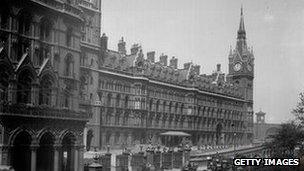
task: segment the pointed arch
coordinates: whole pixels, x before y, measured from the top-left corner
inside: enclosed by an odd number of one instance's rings
[[[31,103],[32,101],[31,88],[32,90],[32,84],[37,81],[36,77],[36,73],[34,69],[29,65],[25,66],[22,66],[24,67],[20,68],[17,74],[17,102],[20,103],[25,103],[23,104]]]
[[[59,135],[59,143],[62,144],[63,143],[63,139],[67,137],[71,138],[72,141],[76,142],[77,138],[77,137],[73,131],[67,129],[62,131],[61,132]]]
[[[9,137],[8,141],[9,145],[13,146],[16,139],[16,138],[20,133],[25,132],[29,135],[32,143],[36,143],[35,142],[37,139],[35,134],[34,131],[33,131],[22,126],[21,126],[19,127],[18,127],[14,130],[12,132]]]
[[[42,137],[46,134],[52,135],[51,136],[53,141],[55,142],[56,140],[55,132],[51,131],[50,128],[46,127],[42,129],[37,133],[37,142],[39,143],[40,142]]]

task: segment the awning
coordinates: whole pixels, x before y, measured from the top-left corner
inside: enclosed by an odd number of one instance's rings
[[[176,131],[169,131],[162,133],[159,135],[170,136],[181,136],[188,137],[192,135],[189,134],[184,132]]]

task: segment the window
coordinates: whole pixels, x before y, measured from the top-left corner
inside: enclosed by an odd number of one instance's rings
[[[21,12],[19,16],[18,20],[19,18],[18,33],[20,34],[29,35],[30,33],[30,29],[32,17],[28,12],[22,12],[22,14]]]
[[[140,98],[136,98],[135,101],[135,106],[134,104],[135,109],[141,109],[141,105]]]
[[[116,102],[115,105],[116,103],[116,107],[120,107],[120,95],[119,93],[116,97]]]
[[[112,95],[110,94],[108,94],[107,101],[107,105],[106,103],[107,107],[111,107],[111,105]]]
[[[9,15],[8,17],[9,11],[7,11],[1,14],[0,15],[1,15],[0,18],[0,24],[1,28],[7,28],[8,26],[8,21]]]
[[[33,78],[34,77],[30,74],[31,72],[27,70],[25,70],[18,76],[17,89],[18,89],[17,96],[17,102],[20,103],[25,103],[23,104],[31,103],[31,89]]]
[[[69,48],[72,44],[72,33],[73,31],[71,27],[70,26],[67,30],[66,37],[66,44]]]
[[[69,94],[68,93],[64,93],[64,106],[65,108],[69,108]]]
[[[159,99],[156,104],[156,112],[159,112]]]
[[[58,71],[59,69],[59,65],[60,61],[59,54],[55,54],[53,64],[55,70]]]
[[[71,54],[68,54],[65,60],[65,75],[68,76],[72,76],[73,78],[74,72],[74,65],[73,58]]]
[[[125,103],[124,107],[127,108],[128,108],[129,98],[127,95],[125,98]]]
[[[43,40],[50,41],[50,34],[52,26],[52,23],[47,19],[43,18],[40,24],[40,39]]]
[[[39,104],[42,105],[51,105],[52,103],[52,89],[53,81],[52,77],[47,75],[47,76],[42,77],[40,84],[39,97]]]

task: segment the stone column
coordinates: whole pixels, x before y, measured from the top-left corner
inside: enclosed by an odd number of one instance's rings
[[[59,166],[60,168],[59,163],[59,157],[60,151],[62,147],[61,145],[57,144],[55,145],[54,146],[54,168],[53,166],[54,170],[55,171],[59,171]]]
[[[84,146],[82,145],[78,147],[78,157],[79,155],[78,162],[78,169],[79,171],[83,171],[84,169],[84,164],[83,160],[84,156],[83,157],[84,151]]]
[[[86,126],[84,129],[83,138],[83,143],[87,150],[87,134],[88,130]]]
[[[38,144],[34,144],[30,146],[31,152],[31,171],[36,171],[36,166],[37,154],[37,150],[39,146]]]
[[[78,149],[80,147],[76,146],[73,148],[74,152],[74,163],[73,161],[74,165],[74,171],[78,171],[79,158]]]

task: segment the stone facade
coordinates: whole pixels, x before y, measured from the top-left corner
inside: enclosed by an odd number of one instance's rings
[[[99,123],[99,128],[89,125],[87,129],[89,133],[86,140],[88,147],[103,148],[107,145],[119,148],[141,143],[163,144],[164,140],[159,134],[168,131],[182,131],[191,135],[190,141],[194,144],[230,144],[234,143],[241,144],[251,143],[253,139],[253,77],[254,59],[252,50],[247,47],[243,13],[241,16],[240,27],[237,34],[237,42],[235,50],[231,50],[229,56],[229,72],[227,76],[221,71],[221,67],[217,64],[217,69],[212,75],[200,74],[200,66],[187,62],[182,69],[177,68],[177,58],[173,57],[168,64],[168,55],[161,54],[158,62],[155,62],[155,52],[148,52],[146,58],[139,44],[134,44],[131,49],[131,54],[126,54],[123,37],[118,44],[118,52],[107,48],[108,37],[104,34],[101,38],[101,54],[98,69],[90,67],[84,67],[99,77],[93,83],[97,82],[95,106],[91,123]]]
[[[54,170],[59,171],[70,170],[83,170],[83,131],[87,122],[91,116],[91,107],[86,107],[85,100],[81,95],[81,88],[80,81],[82,73],[80,66],[84,65],[81,60],[86,55],[92,58],[99,56],[100,48],[100,0],[58,0],[54,1],[36,0],[5,0],[1,2],[0,11],[0,94],[0,142],[1,146],[0,165],[12,165],[17,171]]]

